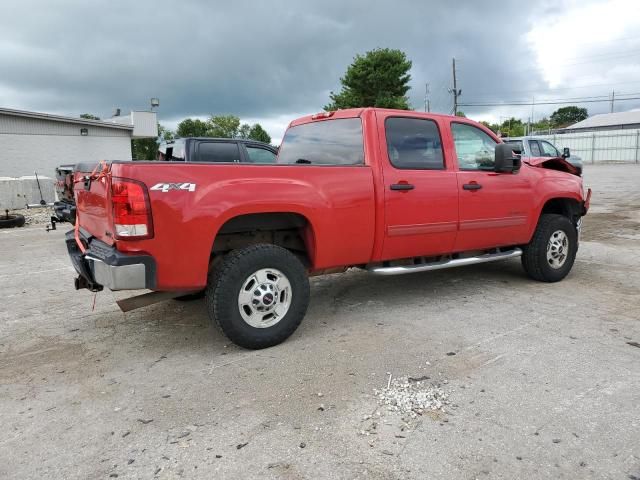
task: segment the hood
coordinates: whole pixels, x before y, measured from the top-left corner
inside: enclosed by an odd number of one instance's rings
[[[545,168],[555,170],[562,171],[580,176],[580,170],[570,163],[565,158],[559,157],[529,157],[527,158],[523,158],[522,161],[533,167]]]

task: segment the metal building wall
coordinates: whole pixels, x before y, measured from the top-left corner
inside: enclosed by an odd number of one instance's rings
[[[62,122],[0,114],[0,176],[15,177],[31,175],[36,171],[40,174],[52,177],[56,166],[62,164],[74,164],[83,161],[115,160],[131,160],[131,130]],[[81,136],[81,128],[87,128],[88,136]]]
[[[541,135],[535,136],[548,140],[560,149],[568,147],[586,163],[604,163],[613,162],[640,163],[640,129],[621,129],[619,130],[607,130],[577,133]]]

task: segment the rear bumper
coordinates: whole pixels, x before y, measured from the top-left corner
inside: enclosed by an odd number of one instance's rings
[[[80,236],[83,242],[87,247],[85,253],[81,251],[76,242],[74,230],[66,233],[65,239],[69,255],[73,265],[79,275],[76,281],[76,288],[87,288],[93,291],[100,291],[104,287],[114,290],[154,289],[156,285],[156,264],[154,258],[148,255],[133,255],[125,254],[106,244],[81,232]]]

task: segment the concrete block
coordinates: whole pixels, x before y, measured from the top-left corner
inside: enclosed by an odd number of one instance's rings
[[[18,178],[10,177],[0,177],[0,210],[9,209],[18,209],[23,208],[28,204],[36,204],[40,202],[41,198],[37,182],[35,176],[23,176]],[[53,202],[55,198],[54,178],[38,176],[42,193],[42,198],[48,203]]]

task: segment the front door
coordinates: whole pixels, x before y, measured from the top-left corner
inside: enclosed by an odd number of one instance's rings
[[[453,166],[445,161],[439,128],[436,121],[428,118],[378,114],[378,132],[386,140],[381,143],[383,166],[385,209],[385,234],[382,259],[390,259],[437,255],[451,252],[456,238],[458,215],[458,197],[456,173]]]
[[[458,165],[459,215],[459,230],[454,249],[459,252],[464,251],[520,244],[528,242],[528,216],[533,210],[532,181],[525,167],[516,173],[498,173],[494,171],[494,152],[497,141],[486,132],[473,125],[460,122],[451,122],[451,128]]]

